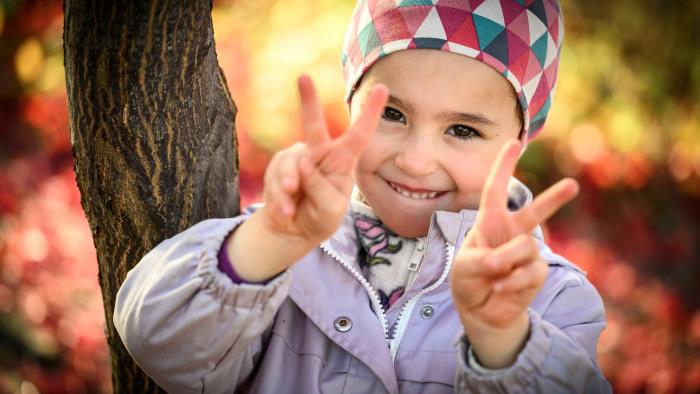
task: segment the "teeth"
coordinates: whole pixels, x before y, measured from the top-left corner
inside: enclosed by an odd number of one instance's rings
[[[390,182],[390,186],[397,192],[403,196],[408,198],[419,199],[423,199],[432,198],[436,196],[438,192],[424,192],[426,193],[410,192],[405,190]]]

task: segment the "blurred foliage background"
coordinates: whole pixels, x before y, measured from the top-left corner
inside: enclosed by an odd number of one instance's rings
[[[530,144],[517,173],[537,193],[563,176],[575,176],[582,185],[581,195],[548,223],[546,229],[552,248],[583,267],[606,301],[608,324],[599,344],[599,361],[604,372],[619,393],[700,393],[700,139],[700,23],[700,1],[647,1],[561,0],[567,28],[554,105],[544,131]],[[80,204],[72,168],[62,53],[62,5],[60,1],[0,0],[0,392],[111,392],[110,369],[94,247]],[[243,206],[260,199],[261,178],[270,155],[300,138],[295,79],[300,72],[310,72],[319,87],[332,133],[340,134],[348,121],[343,99],[340,48],[353,1],[215,1],[214,20],[218,56],[239,111],[237,118]]]

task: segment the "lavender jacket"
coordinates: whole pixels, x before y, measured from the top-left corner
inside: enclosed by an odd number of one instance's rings
[[[356,258],[359,247],[350,214],[333,236],[277,278],[264,285],[236,284],[217,268],[217,254],[226,236],[251,215],[253,208],[237,218],[205,220],[155,247],[129,272],[117,295],[113,322],[128,351],[144,371],[163,388],[174,393],[221,393],[242,392],[265,393],[418,393],[480,392],[606,393],[612,390],[596,365],[596,343],[606,324],[602,299],[580,269],[552,251],[543,243],[540,230],[535,233],[550,269],[545,285],[529,307],[530,335],[514,366],[496,371],[482,371],[467,362],[468,345],[451,298],[448,275],[454,252],[475,220],[476,211],[435,212],[431,220],[425,258],[413,286],[385,312],[378,297],[362,275]]]

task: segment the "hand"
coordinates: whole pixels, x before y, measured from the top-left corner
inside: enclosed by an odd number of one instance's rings
[[[265,173],[263,198],[266,204],[262,208],[267,226],[272,232],[299,237],[316,243],[328,238],[337,230],[346,212],[352,188],[352,170],[358,158],[371,139],[385,107],[388,94],[386,86],[378,85],[372,90],[360,115],[342,136],[334,140],[330,138],[321,105],[310,77],[303,75],[298,80],[301,103],[301,112],[305,141],[280,152],[273,157]]]
[[[451,285],[453,298],[468,337],[480,359],[493,361],[491,366],[508,365],[504,360],[513,361],[527,335],[528,322],[526,310],[545,282],[549,265],[540,257],[538,245],[531,233],[536,227],[574,197],[578,192],[578,184],[572,179],[561,180],[541,194],[530,204],[515,212],[507,210],[507,185],[516,165],[521,145],[516,141],[505,143],[492,167],[483,189],[479,209],[475,223],[455,256],[451,277]],[[496,354],[484,354],[495,347],[499,348]]]

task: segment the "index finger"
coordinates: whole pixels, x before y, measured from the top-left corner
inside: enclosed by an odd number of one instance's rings
[[[298,77],[298,87],[300,95],[301,114],[304,133],[307,144],[312,147],[320,145],[330,139],[321,105],[313,83],[309,75],[303,74]]]
[[[507,188],[509,180],[515,169],[519,156],[521,145],[517,140],[510,140],[501,149],[491,168],[483,188],[480,203],[480,209],[487,207],[501,209],[506,209],[507,205]]]
[[[341,138],[341,143],[355,156],[359,156],[371,138],[372,135],[377,127],[384,110],[388,97],[388,88],[381,84],[377,84],[371,91],[359,116],[347,131]]]

